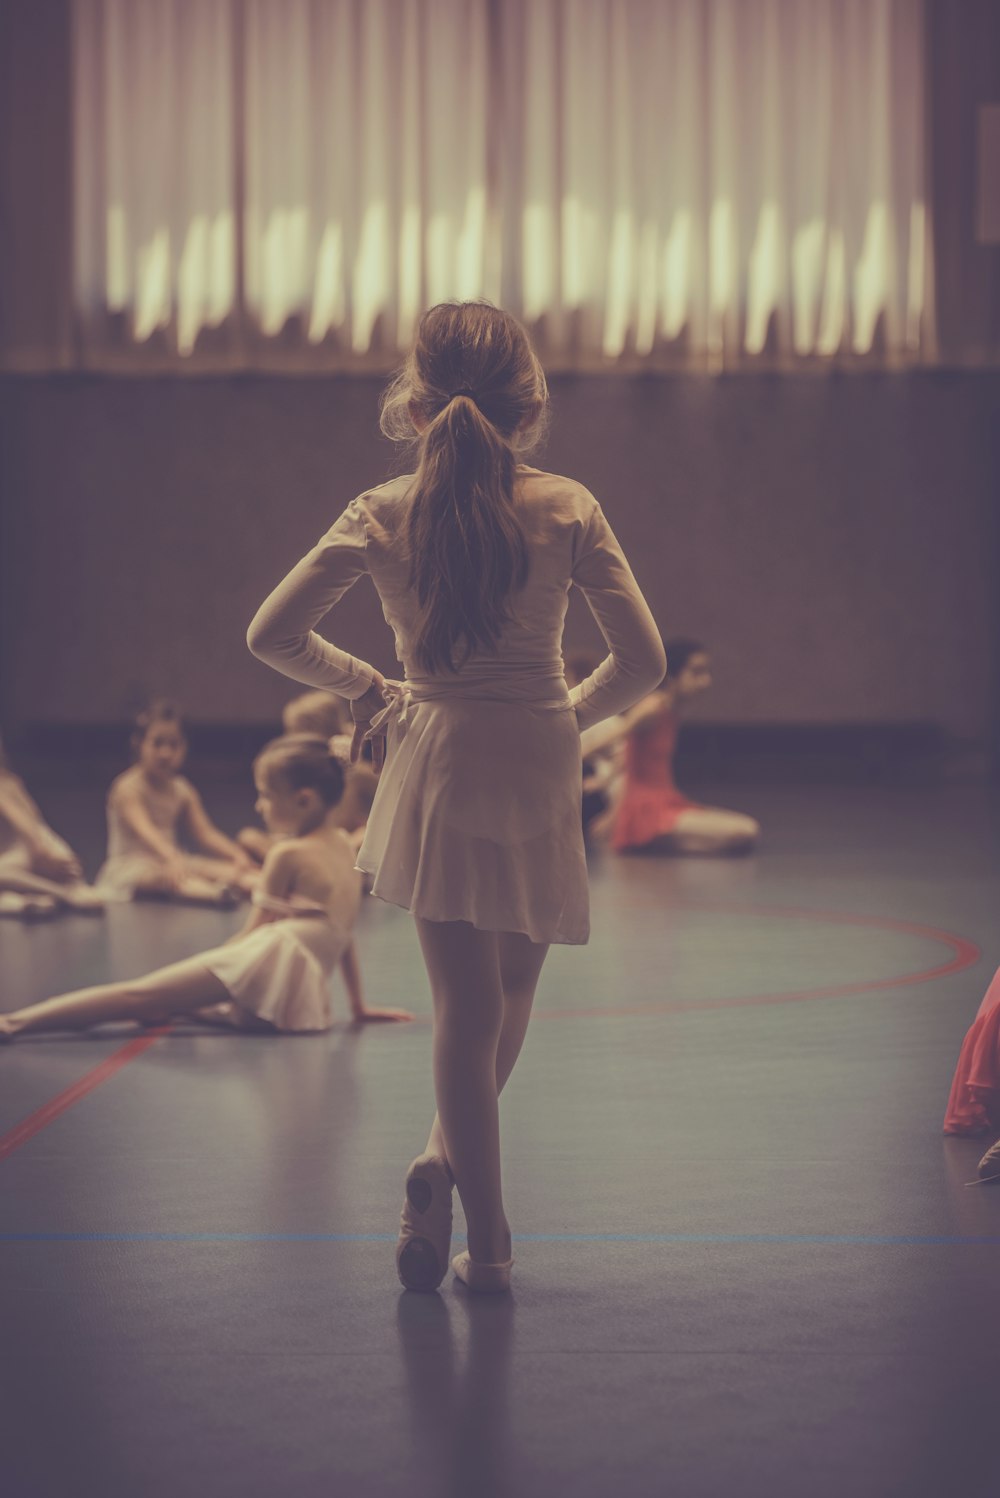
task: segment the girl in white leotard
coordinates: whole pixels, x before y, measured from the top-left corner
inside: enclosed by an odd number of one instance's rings
[[[448,1269],[452,1179],[457,1182],[468,1222],[468,1251],[452,1261],[456,1274],[472,1289],[503,1290],[510,1284],[510,1231],[502,1201],[497,1097],[521,1049],[539,974],[549,943],[585,944],[589,933],[587,874],[581,823],[581,728],[626,708],[661,681],[666,663],[659,634],[611,528],[594,498],[580,483],[518,463],[544,427],[548,396],[543,372],[516,320],[486,303],[434,306],[421,320],[415,349],[383,401],[383,430],[416,442],[417,470],[360,495],[262,605],[247,634],[253,653],[296,680],[351,699],[356,754],[365,735],[385,760],[358,860],[376,895],[414,913],[435,1009],[434,1074],[438,1111],[425,1151],[409,1169],[396,1268],[408,1288],[434,1290]],[[319,637],[314,627],[354,582],[369,574],[395,637],[406,680],[393,681]],[[570,587],[582,589],[611,650],[592,675],[569,692],[563,672],[560,644]]]

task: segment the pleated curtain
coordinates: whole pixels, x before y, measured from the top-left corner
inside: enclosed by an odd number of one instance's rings
[[[82,361],[182,367],[367,368],[396,362],[424,308],[440,300],[485,296],[524,318],[551,367],[720,369],[774,365],[890,364],[933,357],[930,233],[926,210],[922,0],[79,0],[74,7],[75,145],[75,294]]]

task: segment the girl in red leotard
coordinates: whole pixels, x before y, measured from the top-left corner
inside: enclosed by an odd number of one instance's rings
[[[686,704],[711,685],[710,659],[704,646],[695,640],[677,639],[666,643],[668,674],[660,687],[625,715],[622,726],[626,734],[625,788],[614,819],[612,844],[616,851],[669,852],[685,854],[719,854],[751,851],[760,835],[759,823],[747,815],[694,803],[679,791],[673,779],[673,760],[679,728],[679,716]]]

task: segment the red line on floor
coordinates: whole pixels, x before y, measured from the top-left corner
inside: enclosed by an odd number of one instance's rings
[[[163,1026],[127,1043],[66,1089],[0,1137],[0,1160],[4,1159],[73,1105],[112,1077],[122,1068],[147,1050],[169,1027]]]
[[[928,982],[960,972],[976,964],[983,954],[975,943],[953,933],[920,924],[887,918],[799,908],[741,904],[734,905],[690,900],[671,902],[671,909],[700,910],[716,913],[773,916],[893,931],[943,943],[952,949],[952,960],[937,966],[891,977],[849,984],[829,985],[796,991],[735,997],[726,999],[580,1009],[538,1010],[534,1019],[593,1018],[615,1018],[782,1004],[852,996]]]
[[[953,933],[911,922],[817,910],[749,905],[722,905],[697,901],[674,901],[671,908],[798,919],[888,930],[941,942],[953,950],[950,962],[912,973],[858,983],[827,986],[791,992],[688,1002],[586,1009],[536,1010],[535,1020],[575,1018],[622,1017],[781,1004],[856,995],[922,983],[949,976],[974,965],[983,954],[976,944]],[[99,1086],[144,1052],[170,1029],[167,1025],[132,1040],[0,1138],[1,1161],[82,1098]]]

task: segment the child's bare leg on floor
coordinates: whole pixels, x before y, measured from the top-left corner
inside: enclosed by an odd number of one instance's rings
[[[10,891],[28,895],[41,895],[49,897],[61,904],[79,910],[102,910],[106,903],[101,893],[82,881],[68,881],[64,883],[41,876],[27,870],[5,872],[0,878],[0,891]]]
[[[0,917],[27,920],[34,920],[56,916],[62,907],[56,900],[47,894],[25,893],[9,888],[0,888]]]
[[[662,841],[664,850],[685,854],[708,855],[750,851],[759,839],[761,827],[754,819],[744,814],[713,808],[698,808],[682,812],[673,831],[665,835]]]
[[[0,1017],[0,1035],[7,1039],[30,1033],[85,1029],[98,1024],[131,1019],[147,1024],[167,1019],[173,1015],[188,1013],[229,999],[228,991],[215,975],[191,959],[140,979],[95,986],[56,997]]]
[[[176,880],[166,871],[161,875],[151,874],[136,884],[134,894],[138,898],[168,899],[176,902],[230,908],[239,903],[240,896],[231,888],[192,873]]]
[[[237,871],[232,861],[199,854],[184,854],[184,862],[189,875],[210,882],[222,885],[234,883],[237,877]]]
[[[522,933],[500,933],[498,939],[501,983],[503,991],[503,1019],[497,1047],[495,1069],[496,1091],[498,1098],[511,1074],[522,1048],[531,1015],[533,1002],[542,966],[548,951],[548,945],[535,943]],[[447,1159],[447,1152],[439,1115],[435,1115],[425,1152]]]

